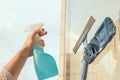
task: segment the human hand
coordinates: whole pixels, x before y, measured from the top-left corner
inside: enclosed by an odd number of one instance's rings
[[[32,55],[32,49],[34,45],[34,39],[35,35],[39,35],[37,36],[41,37],[47,34],[47,30],[46,32],[42,27],[42,29],[38,29],[34,30],[31,34],[28,35],[26,39],[22,48],[24,51],[23,56],[24,54],[27,58],[28,57]],[[44,40],[40,39],[39,43],[42,44],[43,47],[45,45]]]

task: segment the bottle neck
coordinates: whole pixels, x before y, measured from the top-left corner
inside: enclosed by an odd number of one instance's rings
[[[41,47],[34,47],[33,50],[34,52],[34,50],[40,52],[44,52],[44,49]]]

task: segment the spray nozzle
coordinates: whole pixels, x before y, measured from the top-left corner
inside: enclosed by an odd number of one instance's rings
[[[37,29],[41,29],[43,27],[43,23],[38,23],[36,24],[32,24],[26,28],[25,32],[32,32]]]
[[[36,23],[38,24],[33,24],[28,26],[25,30],[25,32],[29,32],[30,33],[37,29],[42,29],[43,25],[43,23]],[[38,33],[34,38],[34,47],[44,47],[44,45],[45,45],[43,41],[38,35]]]

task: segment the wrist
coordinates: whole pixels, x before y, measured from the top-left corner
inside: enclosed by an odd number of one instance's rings
[[[19,56],[23,58],[27,58],[26,59],[31,56],[30,53],[29,49],[28,48],[24,48],[22,47],[18,52]]]

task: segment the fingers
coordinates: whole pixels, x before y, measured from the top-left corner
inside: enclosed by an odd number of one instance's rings
[[[45,45],[45,43],[43,39],[42,39],[39,41],[43,48]]]
[[[43,28],[41,29],[37,29],[31,33],[31,38],[35,38],[34,37],[37,33],[39,36],[43,36],[47,34],[47,30],[46,32]]]
[[[47,34],[47,30],[46,32],[43,28],[38,30],[38,34],[39,36],[43,36]]]

